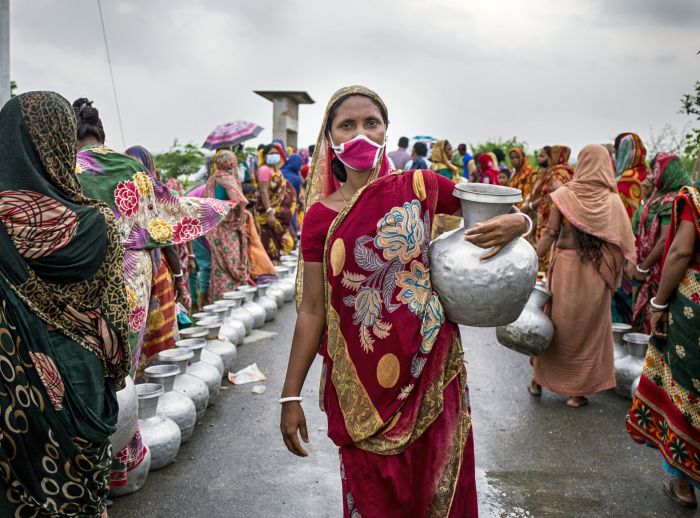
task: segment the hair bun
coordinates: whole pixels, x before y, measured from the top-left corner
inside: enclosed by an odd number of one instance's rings
[[[99,122],[99,111],[91,105],[94,102],[86,98],[80,98],[73,102],[73,107],[77,116],[81,119],[88,123],[95,124]]]

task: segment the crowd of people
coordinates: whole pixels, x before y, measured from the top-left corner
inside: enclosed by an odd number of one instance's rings
[[[361,86],[339,90],[330,100],[318,143],[298,150],[278,140],[260,146],[253,158],[244,156],[240,147],[218,149],[208,161],[205,181],[187,189],[177,179],[163,177],[151,152],[139,145],[120,152],[109,147],[98,109],[85,97],[71,104],[54,92],[31,92],[14,97],[0,111],[0,242],[0,399],[4,412],[0,426],[0,516],[44,514],[104,516],[109,487],[123,485],[147,453],[138,431],[124,451],[111,453],[108,440],[118,414],[115,392],[130,374],[138,381],[160,352],[172,348],[194,312],[242,285],[274,281],[280,257],[301,246],[299,312],[282,399],[281,431],[289,450],[305,456],[306,425],[299,395],[312,360],[319,352],[324,358],[323,401],[331,439],[340,447],[345,516],[391,516],[406,506],[439,516],[471,516],[476,512],[473,449],[464,365],[457,326],[447,321],[429,280],[428,247],[431,239],[460,226],[460,206],[451,191],[459,181],[504,185],[523,191],[520,213],[504,215],[466,232],[465,239],[485,248],[501,247],[525,232],[537,252],[552,300],[548,311],[556,329],[552,345],[532,361],[533,377],[527,391],[539,397],[543,388],[565,396],[567,405],[577,408],[588,403],[587,395],[615,386],[611,323],[627,323],[652,336],[642,377],[626,421],[634,440],[657,447],[672,478],[663,488],[679,505],[696,506],[694,488],[700,481],[700,193],[678,156],[660,151],[648,163],[643,142],[636,133],[622,133],[611,144],[585,146],[572,167],[567,145],[545,146],[531,156],[521,147],[471,155],[464,144],[414,142],[402,136],[395,151],[385,150],[388,110],[377,94]]]

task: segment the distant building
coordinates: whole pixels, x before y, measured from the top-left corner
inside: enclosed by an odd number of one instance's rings
[[[291,146],[298,147],[298,108],[300,104],[313,104],[314,101],[307,92],[297,91],[253,91],[257,94],[273,103],[273,139],[280,139],[284,141],[287,146]]]

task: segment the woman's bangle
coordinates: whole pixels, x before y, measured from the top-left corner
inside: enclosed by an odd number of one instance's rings
[[[647,274],[649,273],[651,269],[643,269],[638,265],[635,266],[636,270],[638,273]]]
[[[193,254],[189,254],[188,257],[189,258],[195,259],[196,257],[197,256]]]
[[[528,225],[527,230],[522,234],[522,238],[527,236],[532,232],[533,228],[533,222],[531,218],[526,214],[522,212],[517,213],[524,217],[527,221]]]
[[[668,309],[669,304],[668,303],[664,304],[657,304],[654,296],[650,301],[650,304],[653,310],[663,311],[667,309]]]
[[[174,273],[172,274],[173,278],[179,278],[183,277],[183,273],[181,270],[181,272],[176,274]]]
[[[303,400],[303,398],[298,396],[294,396],[296,397],[284,397],[279,399],[279,403],[282,404],[289,402],[300,402],[300,404]]]
[[[266,214],[274,211],[274,208],[272,207],[268,207],[265,212],[266,212]]]

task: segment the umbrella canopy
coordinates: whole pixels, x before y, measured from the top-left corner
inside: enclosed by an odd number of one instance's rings
[[[253,138],[257,137],[264,128],[254,123],[240,120],[218,125],[206,139],[202,147],[213,150],[224,147],[232,147]]]

